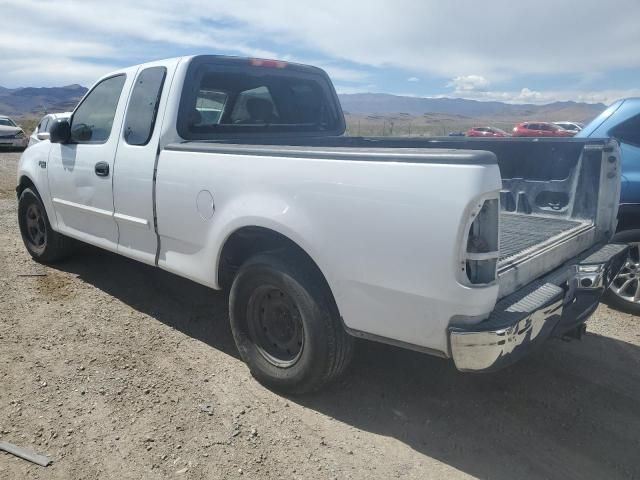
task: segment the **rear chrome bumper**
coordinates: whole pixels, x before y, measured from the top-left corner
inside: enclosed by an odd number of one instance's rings
[[[584,323],[597,307],[601,296],[623,266],[628,254],[627,245],[609,244],[567,264],[538,281],[519,290],[500,301],[487,320],[474,325],[450,325],[449,330],[450,349],[456,368],[461,371],[479,372],[496,370],[513,363],[524,356],[549,337],[561,336]]]

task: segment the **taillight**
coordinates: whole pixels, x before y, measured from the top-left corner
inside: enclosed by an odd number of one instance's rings
[[[271,68],[277,68],[279,69],[286,68],[288,64],[287,62],[278,60],[263,59],[255,58],[248,59],[251,66],[257,66]]]
[[[474,218],[468,230],[465,249],[463,255],[462,263],[468,282],[473,285],[485,285],[495,282],[499,252],[499,199],[486,199],[478,210],[472,214]]]

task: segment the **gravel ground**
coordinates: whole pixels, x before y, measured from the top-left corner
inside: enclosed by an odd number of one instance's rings
[[[238,357],[228,325],[225,296],[156,269],[86,246],[71,260],[48,268],[34,263],[25,252],[17,229],[14,184],[18,153],[2,153],[0,161],[0,439],[48,454],[54,463],[45,469],[0,452],[0,478],[72,479],[81,478],[324,478],[490,478],[494,479],[563,478],[587,479],[640,478],[640,324],[638,318],[601,306],[589,324],[589,334],[580,342],[551,341],[534,356],[502,372],[483,375],[460,374],[446,361],[374,343],[359,342],[353,367],[341,382],[318,394],[287,398],[267,390],[254,381]]]

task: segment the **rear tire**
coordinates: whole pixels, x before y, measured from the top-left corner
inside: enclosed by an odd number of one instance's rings
[[[231,327],[239,353],[256,379],[270,388],[289,393],[303,393],[320,389],[343,373],[352,358],[353,350],[353,338],[345,332],[332,297],[319,273],[307,265],[305,257],[287,255],[283,252],[270,252],[252,257],[241,267],[232,284],[230,295],[230,311]]]
[[[18,221],[23,242],[27,250],[34,260],[43,263],[53,263],[69,256],[74,250],[75,242],[71,239],[54,231],[51,226],[44,206],[38,194],[30,188],[26,188],[20,195],[18,207]]]

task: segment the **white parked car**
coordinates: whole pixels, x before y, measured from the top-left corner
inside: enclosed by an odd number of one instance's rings
[[[0,116],[0,148],[23,149],[27,147],[28,139],[23,129],[10,118],[5,116]]]
[[[41,141],[49,139],[49,134],[50,130],[56,119],[66,119],[70,118],[72,112],[65,112],[61,113],[56,113],[48,114],[44,115],[34,130],[29,138],[28,146],[31,146],[40,142]]]
[[[195,56],[158,61],[117,71],[99,80],[76,108],[69,120],[56,119],[47,140],[27,149],[21,159],[17,178],[18,220],[25,248],[37,262],[53,262],[71,253],[76,241],[86,242],[176,274],[212,288],[229,290],[231,328],[239,353],[259,381],[283,391],[302,392],[320,388],[343,372],[353,354],[353,336],[384,342],[450,359],[460,371],[489,371],[513,363],[550,337],[579,337],[603,293],[626,260],[628,246],[606,244],[615,230],[620,190],[620,156],[617,142],[609,139],[417,139],[344,137],[345,123],[337,95],[326,73],[318,68],[279,61],[216,56]]]
[[[576,133],[580,131],[584,128],[584,124],[576,122],[564,121],[560,121],[558,122],[552,122],[556,125],[566,130],[568,130]]]

